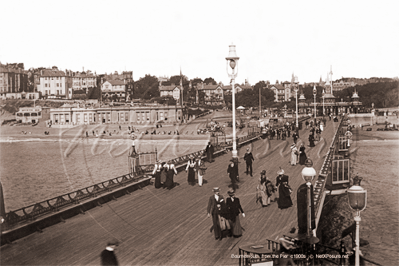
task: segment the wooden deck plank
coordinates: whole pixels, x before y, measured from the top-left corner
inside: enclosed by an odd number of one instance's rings
[[[174,178],[180,185],[171,190],[159,189],[149,186],[89,211],[84,215],[75,216],[61,223],[45,229],[42,233],[33,234],[1,248],[1,265],[96,265],[100,264],[99,255],[107,241],[114,236],[122,242],[116,252],[120,265],[237,265],[238,261],[231,258],[231,254],[238,254],[238,247],[246,243],[264,242],[266,238],[273,239],[289,232],[291,228],[297,225],[296,206],[296,190],[303,182],[300,174],[303,167],[288,165],[291,139],[286,141],[276,140],[262,140],[241,147],[238,154],[243,155],[247,147],[252,147],[255,158],[253,167],[254,177],[245,175],[245,164],[242,159],[239,167],[240,181],[236,195],[240,198],[246,217],[240,219],[245,230],[241,238],[226,238],[220,241],[215,241],[210,229],[212,222],[206,215],[206,206],[214,186],[220,186],[222,195],[226,198],[229,182],[227,171],[227,166],[230,159],[230,154],[217,157],[214,163],[207,164],[208,169],[205,175],[207,182],[203,187],[187,185],[187,174],[183,171]],[[255,203],[255,190],[261,170],[265,169],[270,180],[275,183],[276,173],[281,166],[290,178],[290,184],[294,191],[292,195],[293,207],[283,210],[277,209],[277,202],[265,208]],[[321,135],[324,139],[313,148],[306,148],[306,154],[313,160],[315,169],[320,169],[337,125],[329,121],[325,130]],[[302,130],[300,135],[307,144],[308,130]],[[267,156],[262,155],[269,146]]]

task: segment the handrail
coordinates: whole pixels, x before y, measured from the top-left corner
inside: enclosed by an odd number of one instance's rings
[[[123,187],[130,183],[136,182],[146,177],[145,175],[135,177],[128,174],[105,181],[59,196],[49,199],[6,213],[4,223],[2,226],[2,231],[8,230],[19,224],[35,220],[42,216],[53,212],[57,212],[61,209],[78,204],[82,201],[91,198],[93,198],[111,191],[116,188]]]

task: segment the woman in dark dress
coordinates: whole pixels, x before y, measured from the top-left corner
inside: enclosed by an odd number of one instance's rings
[[[161,186],[165,187],[165,183],[167,178],[167,173],[169,169],[169,165],[168,164],[164,162],[162,165],[162,170],[160,174],[160,178]]]
[[[174,175],[177,174],[177,171],[172,161],[169,161],[169,168],[167,172],[167,175],[165,185],[166,188],[171,189],[174,187]]]
[[[276,179],[276,187],[278,187],[279,193],[278,203],[278,207],[281,209],[290,208],[293,204],[290,196],[291,192],[291,189],[288,184],[288,176],[284,175],[284,171],[285,170],[281,169],[277,172],[278,175]]]
[[[229,196],[226,200],[226,204],[229,214],[229,219],[231,222],[231,232],[234,237],[238,237],[242,236],[242,229],[240,221],[240,213],[242,213],[242,216],[245,217],[245,214],[241,206],[239,198],[235,198],[235,193],[232,191],[228,191]]]
[[[196,161],[195,161],[193,156],[191,155],[190,155],[188,163],[187,162],[186,172],[188,172],[188,184],[194,186],[195,184],[195,169]]]
[[[311,147],[315,147],[315,143],[314,142],[315,140],[313,134],[310,134],[309,137],[309,146]]]
[[[161,183],[161,177],[162,165],[160,161],[158,160],[154,167],[153,173],[152,173],[155,178],[154,187],[156,188],[160,188],[162,186]]]
[[[305,152],[305,148],[303,144],[301,144],[301,146],[299,150],[300,151],[299,162],[302,165],[304,165],[307,158],[307,156]]]

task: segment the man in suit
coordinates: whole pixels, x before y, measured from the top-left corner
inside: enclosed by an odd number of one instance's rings
[[[214,148],[212,144],[210,143],[212,142],[208,142],[208,144],[205,151],[207,155],[207,160],[208,162],[212,162],[214,161],[213,158]]]
[[[244,156],[244,159],[246,163],[246,172],[247,176],[249,173],[251,177],[253,176],[252,174],[253,172],[252,163],[254,160],[254,158],[252,154],[249,149],[248,147],[247,150]]]
[[[222,238],[222,234],[219,222],[219,216],[221,211],[225,204],[225,203],[224,199],[222,195],[220,195],[220,191],[218,187],[214,187],[216,188],[213,188],[214,195],[213,195],[209,198],[207,210],[208,219],[211,215],[212,216],[213,224],[213,228],[216,240],[221,240]]]

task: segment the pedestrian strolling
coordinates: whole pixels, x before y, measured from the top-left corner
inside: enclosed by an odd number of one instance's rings
[[[188,172],[188,179],[187,177],[188,184],[194,186],[195,184],[195,165],[196,163],[193,156],[191,155],[188,157],[190,158],[188,162],[187,163],[186,172]]]
[[[242,229],[240,221],[240,213],[242,213],[242,215],[245,219],[245,214],[240,203],[240,202],[239,198],[236,198],[235,195],[234,191],[228,191],[229,196],[226,200],[226,205],[229,215],[229,219],[231,223],[231,234],[235,237],[241,237],[242,235]]]
[[[155,163],[154,168],[152,174],[155,178],[154,187],[156,188],[160,188],[162,186],[161,183],[161,177],[162,165],[160,160],[159,160]]]
[[[207,160],[208,162],[212,162],[214,161],[213,158],[214,148],[212,144],[210,143],[212,142],[208,142],[208,144],[205,150],[205,151],[207,155]]]
[[[247,150],[244,156],[244,159],[246,163],[246,172],[247,176],[249,173],[251,177],[253,176],[253,172],[252,163],[254,160],[254,158],[248,147]]]
[[[257,202],[260,201],[262,205],[262,207],[266,207],[270,204],[271,200],[271,196],[272,196],[275,190],[275,188],[271,181],[267,179],[265,170],[261,171],[261,176],[258,183],[257,190]]]
[[[203,177],[205,173],[206,167],[205,168],[205,163],[202,159],[200,154],[197,158],[195,166],[195,170],[197,173],[198,183],[200,187],[203,185]]]
[[[295,144],[295,143],[291,145],[291,149],[290,164],[293,166],[295,166],[297,162],[297,157],[299,153],[299,152]]]
[[[167,173],[165,184],[164,184],[167,189],[172,189],[174,186],[174,175],[178,174],[176,169],[175,166],[171,160],[170,160],[168,164],[168,168]]]
[[[119,244],[119,242],[115,240],[108,242],[106,247],[101,253],[100,257],[101,261],[101,265],[104,266],[119,265],[114,251]]]
[[[290,195],[292,191],[288,183],[289,176],[285,175],[284,174],[284,170],[280,168],[281,169],[277,172],[278,176],[276,178],[276,187],[278,187],[279,194],[278,201],[278,208],[283,209],[290,208],[293,204]]]
[[[218,187],[214,187],[216,188],[213,188],[214,195],[212,195],[209,199],[207,209],[207,214],[208,218],[212,216],[212,220],[213,224],[210,231],[214,230],[215,239],[217,240],[221,240],[222,238],[222,233],[220,219],[224,217],[220,216],[222,213],[222,206],[224,210],[225,208],[225,204],[224,199],[222,195],[220,195],[220,191]],[[223,219],[222,222],[224,222]]]
[[[238,187],[237,183],[239,179],[238,168],[237,162],[236,162],[232,159],[231,158],[227,171],[228,174],[232,184],[231,186],[234,192]]]

